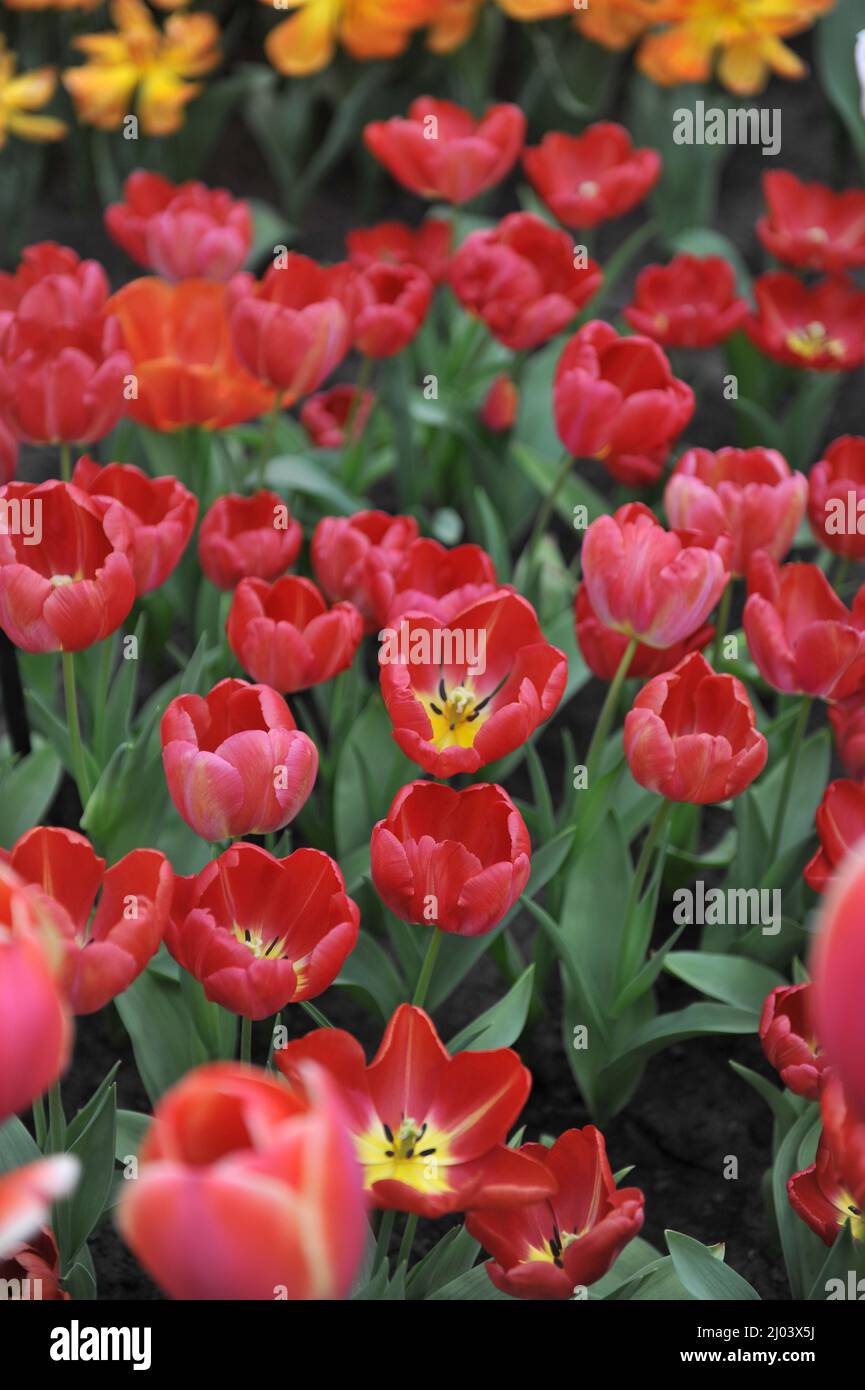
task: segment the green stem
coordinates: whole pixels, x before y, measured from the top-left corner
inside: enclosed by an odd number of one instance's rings
[[[67,720],[74,774],[83,808],[87,806],[92,790],[88,773],[85,752],[81,732],[76,691],[74,653],[65,651],[61,655]]]
[[[620,966],[617,982],[621,988],[628,982],[627,977],[632,967],[637,969],[639,962],[634,960],[634,953],[630,948],[632,935],[630,925],[641,900],[646,878],[648,874],[655,849],[673,806],[672,802],[665,800],[660,804],[645,838],[630,886],[625,911]]]
[[[419,1217],[415,1214],[410,1214],[407,1219],[397,1258],[397,1269],[404,1264],[408,1265],[410,1259]]]
[[[377,1235],[376,1246],[373,1262],[373,1272],[377,1271],[387,1259],[396,1215],[395,1210],[389,1209],[382,1212]]]
[[[355,386],[356,395],[347,418],[344,433],[344,449],[343,480],[346,487],[350,490],[355,489],[359,469],[365,456],[365,441],[370,421],[357,439],[353,437],[357,420],[363,406],[363,397],[370,386],[375,368],[375,359],[365,354],[361,362]]]
[[[71,455],[71,446],[66,442],[60,443],[60,465],[61,479],[65,482],[70,482],[72,474]]]
[[[795,724],[792,733],[781,791],[778,803],[770,842],[768,864],[774,864],[779,850],[786,818],[787,809],[806,727],[812,703],[811,697],[804,697],[801,701]]]
[[[300,1001],[300,1006],[317,1025],[320,1028],[331,1028],[334,1026],[322,1011],[321,1011],[308,1001]]]
[[[587,787],[591,788],[598,770],[605,745],[617,709],[620,693],[638,645],[638,639],[632,636],[623,654],[613,679],[610,684],[591,739],[586,761]]]
[[[48,1099],[49,1126],[48,1131],[48,1151],[53,1152],[62,1152],[65,1146],[66,1124],[62,1100],[60,1080],[56,1080],[48,1092]]]
[[[414,1006],[420,1008],[424,1005],[435,966],[442,942],[443,934],[437,927],[433,927],[433,934],[428,946],[417,982],[412,1002]]]
[[[252,1022],[250,1018],[243,1016],[241,1020],[240,1047],[240,1060],[242,1063],[251,1064]]]
[[[35,1136],[39,1148],[44,1151],[46,1146],[47,1132],[43,1099],[38,1096],[33,1103],[32,1108]]]
[[[722,657],[723,642],[726,635],[730,612],[734,581],[731,575],[721,598],[718,614],[713,650],[713,666],[717,670]]]
[[[278,420],[282,412],[282,392],[277,394],[276,400],[266,419],[262,434],[261,444],[258,459],[258,488],[264,488],[266,480],[266,467],[271,458]]]
[[[539,508],[534,526],[523,553],[527,557],[530,573],[534,568],[536,554],[551,518],[560,493],[574,465],[574,461],[571,453],[566,453],[549,492]]]

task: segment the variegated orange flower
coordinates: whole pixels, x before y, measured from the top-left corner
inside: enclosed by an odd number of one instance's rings
[[[25,139],[40,141],[50,141],[63,138],[67,131],[65,122],[50,116],[35,114],[50,101],[57,87],[56,70],[49,66],[16,75],[16,55],[6,48],[4,38],[0,35],[0,149],[4,145],[10,133]]]
[[[441,5],[441,0],[285,0],[280,7],[299,11],[271,29],[264,46],[270,62],[280,73],[290,76],[304,76],[326,67],[334,56],[339,43],[355,58],[363,60],[397,56],[407,47],[412,31],[434,20]],[[273,0],[260,1],[273,9]]]
[[[810,28],[817,18],[832,9],[836,0],[660,0],[656,6],[657,20],[670,26],[644,40],[638,55],[638,66],[650,78],[661,85],[708,81],[715,67],[719,79],[731,92],[749,96],[764,89],[771,72],[790,79],[800,77],[807,71],[804,62],[781,40]]]
[[[82,35],[73,41],[76,48],[87,56],[85,64],[64,70],[63,83],[74,100],[80,120],[103,130],[117,129],[134,109],[145,135],[165,135],[175,133],[183,123],[185,106],[202,90],[198,81],[221,62],[219,25],[210,14],[171,15],[161,30],[144,0],[111,0],[110,14],[116,31]]]
[[[458,48],[471,36],[485,0],[439,0],[427,39],[427,45],[433,52],[448,53]],[[499,7],[508,17],[521,22],[542,20],[574,12],[574,0],[495,0]]]
[[[592,0],[585,8],[577,11],[574,21],[576,27],[584,37],[611,50],[622,51],[644,35],[657,20],[657,5],[651,0]]]

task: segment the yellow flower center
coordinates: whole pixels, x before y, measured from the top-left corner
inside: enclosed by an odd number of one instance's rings
[[[813,321],[806,326],[789,334],[786,340],[787,347],[805,360],[812,360],[827,353],[837,359],[843,358],[845,350],[843,342],[836,338],[829,338],[825,325],[818,321]]]
[[[454,686],[449,692],[442,677],[436,697],[424,696],[420,697],[433,729],[433,742],[438,750],[454,747],[472,747],[478,731],[489,715],[485,712],[491,696],[479,700],[470,684]]]
[[[855,1204],[852,1195],[846,1192],[841,1192],[837,1198],[836,1205],[838,1212],[838,1225],[843,1226],[844,1222],[849,1219],[851,1228],[851,1235],[855,1241],[860,1242],[865,1238],[865,1211]]]
[[[400,1181],[418,1190],[430,1193],[447,1191],[446,1170],[449,1159],[447,1140],[444,1134],[431,1130],[428,1123],[404,1116],[396,1132],[386,1122],[356,1138],[356,1149],[364,1171],[365,1187],[369,1190],[375,1183],[385,1180]]]
[[[285,939],[277,936],[265,938],[260,928],[244,928],[235,922],[232,927],[232,932],[236,939],[250,951],[257,959],[266,958],[272,960],[281,958],[285,952]]]

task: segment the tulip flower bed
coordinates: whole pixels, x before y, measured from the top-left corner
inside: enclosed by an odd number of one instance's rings
[[[861,394],[865,349],[865,127],[856,75],[856,5],[845,0],[589,0],[405,0],[386,8],[296,0],[288,17],[171,0],[49,4],[6,0],[0,62],[0,197],[9,221],[0,292],[0,1112],[0,1290],[4,1299],[765,1301],[858,1299],[865,1287],[865,449]],[[759,118],[740,141],[680,138],[684,117],[739,104],[777,119],[779,159]]]

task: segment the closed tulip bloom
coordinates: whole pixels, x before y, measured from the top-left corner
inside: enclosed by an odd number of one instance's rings
[[[305,1071],[303,1084],[293,1088],[262,1070],[230,1063],[215,1063],[192,1071],[160,1099],[141,1149],[139,1178],[125,1185],[117,1219],[121,1235],[147,1271],[171,1298],[187,1300],[329,1300],[347,1297],[358,1270],[368,1231],[359,1169],[341,1106],[326,1076]]]
[[[77,1184],[81,1171],[80,1161],[72,1153],[58,1153],[39,1159],[0,1176],[0,1261],[6,1261],[21,1247],[22,1243],[35,1237],[38,1241],[40,1228],[49,1220],[53,1203],[71,1195]]]
[[[770,991],[764,1003],[759,1028],[760,1041],[767,1059],[778,1072],[784,1085],[795,1094],[814,1100],[818,1100],[827,1066],[827,1059],[817,1040],[813,1014],[813,985],[809,983],[789,986],[780,986]]]
[[[371,123],[364,128],[366,147],[399,183],[421,197],[459,204],[466,202],[499,183],[510,173],[523,147],[525,136],[525,118],[519,107],[507,103],[491,106],[479,121],[469,111],[451,102],[423,96],[412,102],[407,117]]]
[[[0,927],[0,1124],[10,1116],[23,1112],[61,1077],[68,1065],[72,1038],[71,1020],[65,998],[39,938],[23,932],[10,934],[5,922]],[[3,866],[4,879],[12,872]]]
[[[583,540],[581,556],[584,585],[595,616],[602,624],[650,647],[664,650],[686,640],[700,629],[721,596],[728,579],[725,551],[685,543],[687,539],[665,529],[642,503],[628,503],[610,516],[601,516],[590,525]]]
[[[340,296],[344,293],[344,273],[341,268],[327,269],[307,257],[289,252],[282,263],[272,265],[260,283],[240,279],[232,285],[230,320],[231,340],[238,359],[249,372],[279,389],[286,407],[316,390],[341,362],[351,346],[350,320]]]
[[[289,1004],[316,997],[331,985],[357,942],[360,910],[345,893],[345,881],[334,859],[315,849],[299,849],[280,861],[253,844],[240,843],[231,847],[196,876],[179,881],[166,937],[167,946],[178,963],[202,983],[207,999],[254,1021],[272,1016]]]
[[[783,364],[814,371],[854,370],[865,362],[865,292],[859,291],[851,281],[841,278],[828,279],[810,287],[790,272],[772,272],[759,277],[753,286],[758,308],[742,325],[752,342],[766,355]]]
[[[283,828],[297,815],[311,793],[317,772],[318,753],[311,739],[296,728],[291,712],[281,696],[267,686],[251,685],[240,679],[226,679],[217,684],[204,699],[197,695],[180,695],[170,702],[161,720],[163,761],[169,792],[178,812],[195,833],[212,843],[249,834],[266,834]]]
[[[698,257],[684,254],[674,257],[667,266],[649,265],[637,276],[635,300],[623,310],[624,317],[636,332],[652,338],[666,348],[707,348],[715,346],[729,338],[741,325],[749,311],[749,305],[736,293],[736,279],[732,264],[720,257]]]
[[[7,1287],[12,1281],[29,1290],[29,1297],[43,1301],[70,1301],[71,1295],[62,1288],[59,1250],[53,1233],[46,1225],[41,1230],[33,1234],[30,1239],[0,1259],[0,1287]]]
[[[495,433],[504,433],[512,429],[518,417],[520,397],[519,389],[513,380],[506,372],[495,378],[488,391],[481,412],[481,420],[485,427]]]
[[[841,706],[830,706],[827,712],[833,732],[836,750],[846,770],[850,776],[859,781],[865,778],[865,707],[846,709]]]
[[[427,1013],[405,1003],[393,1014],[374,1060],[367,1066],[362,1048],[351,1035],[338,1029],[319,1029],[273,1053],[281,1074],[292,1080],[311,1062],[327,1070],[344,1101],[368,1199],[374,1207],[411,1212],[433,1219],[451,1212],[495,1205],[507,1206],[540,1200],[554,1190],[554,1179],[538,1162],[507,1146],[506,1139],[528,1097],[532,1077],[511,1049],[479,1050],[449,1055]]]
[[[424,270],[435,285],[444,279],[450,257],[453,238],[453,226],[449,221],[429,217],[417,229],[397,221],[386,222],[367,228],[354,229],[347,234],[346,241],[350,262],[362,268],[377,262],[414,265]]]
[[[524,821],[503,787],[478,784],[460,792],[434,782],[416,781],[403,788],[394,799],[387,816],[373,828],[370,847],[373,883],[385,903],[397,916],[410,923],[430,925],[464,936],[479,936],[493,929],[524,891],[530,874],[531,844]]]
[[[286,571],[297,559],[303,539],[302,529],[277,493],[263,489],[248,497],[237,494],[224,494],[215,501],[203,518],[198,537],[198,553],[203,573],[218,589],[231,590],[244,578],[275,579]]]
[[[766,554],[758,552],[752,559],[748,574],[748,597],[744,612],[744,629],[750,653],[766,682],[784,693],[802,693],[828,700],[848,700],[865,692],[865,593],[858,594],[850,611],[836,595],[824,573],[815,564],[791,563],[778,567]]]
[[[348,442],[356,442],[364,433],[375,403],[375,395],[370,391],[359,391],[357,387],[349,385],[331,387],[324,392],[313,395],[304,404],[300,413],[300,421],[312,443],[318,448],[343,449]]]
[[[75,465],[72,482],[107,511],[118,507],[127,514],[131,537],[128,555],[133,571],[137,597],[150,592],[163,584],[177,566],[192,535],[198,512],[198,499],[173,476],[152,478],[135,466],[116,463],[101,466],[88,456],[82,456]]]
[[[234,592],[226,629],[230,646],[242,667],[258,681],[284,693],[300,691],[325,682],[350,666],[363,636],[363,619],[353,604],[342,602],[329,609],[321,593],[311,581],[297,576],[286,576],[271,585],[259,579],[243,579]]]
[[[817,1030],[831,1066],[839,1078],[853,1111],[865,1124],[865,1013],[862,1006],[862,982],[865,977],[865,914],[863,910],[863,884],[865,880],[865,847],[860,843],[851,851],[831,886],[821,907],[812,959]],[[863,1154],[863,1181],[865,1177],[865,1158]]]
[[[645,486],[659,479],[672,445],[693,416],[695,402],[692,388],[674,376],[668,359],[658,344],[642,336],[620,337],[610,324],[596,320],[581,328],[566,346],[555,371],[553,402],[557,432],[566,449],[576,457],[597,457],[616,480],[630,486]]]
[[[865,193],[857,189],[836,193],[820,182],[805,183],[788,171],[779,170],[763,175],[763,190],[768,213],[757,223],[757,232],[764,246],[777,259],[797,268],[832,273],[842,273],[865,265]]]
[[[81,651],[104,639],[120,627],[132,608],[136,591],[131,559],[131,528],[129,516],[117,508],[107,512],[78,488],[56,480],[35,487],[22,483],[7,484],[0,495],[7,518],[18,507],[22,518],[30,517],[35,531],[30,536],[11,526],[0,527],[0,625],[15,644],[28,652]]]
[[[816,813],[816,825],[820,846],[804,870],[804,876],[809,885],[817,892],[823,893],[842,865],[851,849],[865,837],[865,787],[854,781],[839,778],[828,785]]]
[[[412,542],[405,551],[396,571],[381,567],[375,573],[371,587],[378,619],[382,624],[394,622],[408,612],[426,613],[447,623],[462,610],[499,588],[492,559],[480,546],[469,544],[448,548],[432,538],[420,538]]]
[[[560,222],[573,229],[590,229],[607,220],[621,216],[641,203],[659,180],[662,164],[661,157],[654,149],[635,149],[629,133],[623,126],[610,122],[601,122],[590,126],[579,137],[555,131],[546,134],[538,147],[526,148],[523,158],[524,168],[536,192]]]
[[[121,323],[124,342],[132,358],[137,393],[127,403],[128,414],[139,424],[162,433],[197,425],[207,430],[223,429],[271,412],[276,401],[274,391],[244,369],[234,351],[229,331],[229,300],[226,286],[209,280],[189,279],[173,285],[152,276],[128,282],[109,302]]]
[[[671,801],[704,804],[718,803],[741,794],[761,773],[769,756],[766,740],[756,727],[756,716],[743,683],[731,675],[716,674],[701,654],[692,652],[671,672],[654,678],[639,692],[625,721],[624,737],[625,753],[634,780]]]
[[[131,985],[159,948],[170,910],[175,877],[168,859],[156,850],[136,849],[109,868],[84,835],[56,827],[36,827],[19,838],[9,856],[9,864],[24,882],[48,895],[59,929],[61,956],[58,974],[74,1014],[81,1015],[96,1012]]]
[[[608,1271],[626,1244],[640,1233],[644,1217],[644,1195],[638,1188],[617,1188],[607,1157],[604,1136],[591,1124],[583,1129],[569,1129],[549,1148],[539,1144],[525,1144],[517,1151],[542,1165],[558,1185],[555,1194],[533,1205],[501,1210],[472,1211],[466,1221],[467,1230],[494,1257],[485,1267],[493,1285],[512,1297],[534,1300],[567,1300],[577,1287],[592,1285]]]
[[[630,638],[623,632],[609,627],[600,621],[592,606],[585,583],[578,588],[575,604],[576,637],[580,652],[592,673],[604,681],[613,681],[623,659]],[[655,648],[639,642],[626,672],[626,678],[650,678],[672,669],[690,652],[704,650],[714,635],[714,626],[703,625],[687,637],[666,648]]]
[[[732,544],[731,573],[741,576],[747,573],[752,553],[764,549],[775,561],[782,561],[788,553],[805,512],[809,484],[804,474],[792,469],[777,450],[724,448],[716,452],[697,447],[686,452],[679,461],[665,488],[664,505],[670,524],[676,529],[691,531],[710,539],[728,535]]]
[[[821,1113],[826,1137],[831,1147],[845,1187],[854,1197],[854,1204],[862,1212],[865,1208],[865,1110],[855,1102],[846,1091],[834,1066],[829,1072],[821,1096]]]
[[[403,351],[414,339],[425,321],[432,300],[433,284],[424,270],[407,263],[400,265],[375,262],[361,270],[355,270],[351,278],[348,298],[351,308],[353,345],[365,356],[378,359],[392,357]]]
[[[139,265],[171,281],[193,278],[227,281],[242,268],[250,252],[253,238],[253,219],[248,203],[233,198],[225,189],[211,189],[199,181],[176,184],[158,174],[138,169],[124,181],[124,201],[109,206],[105,213],[105,225],[110,236]]]
[[[860,1243],[865,1237],[865,1217],[855,1195],[847,1186],[828,1138],[823,1131],[819,1143],[815,1163],[790,1177],[787,1184],[788,1199],[794,1211],[827,1246],[832,1246],[845,1224],[849,1223],[854,1240]]]
[[[808,516],[814,536],[833,553],[856,560],[865,560],[865,436],[842,436],[829,446],[823,458],[814,465],[809,474]]]
[[[567,658],[545,640],[532,605],[513,591],[499,590],[464,609],[447,624],[426,615],[411,614],[404,616],[396,632],[388,632],[380,650],[380,675],[382,695],[393,726],[393,737],[406,755],[434,777],[447,778],[461,772],[471,772],[518,749],[557,708],[567,679]]]
[[[604,277],[596,261],[588,260],[586,266],[576,265],[572,238],[530,213],[512,213],[495,227],[474,232],[464,241],[450,263],[448,281],[464,309],[481,319],[499,342],[517,352],[532,349],[563,331],[598,289]]]
[[[23,249],[20,260],[14,272],[0,271],[0,332],[10,322],[24,295],[39,281],[50,275],[64,275],[79,276],[82,265],[97,267],[97,274],[100,269],[98,262],[83,262],[75,250],[52,241],[31,243]],[[108,295],[107,278],[104,282],[106,295]]]
[[[329,601],[348,600],[362,613],[367,633],[375,632],[378,626],[376,593],[379,573],[392,574],[400,568],[407,548],[418,538],[418,524],[413,516],[394,516],[382,511],[362,511],[347,517],[325,517],[316,525],[311,544],[311,560],[316,579]]]

